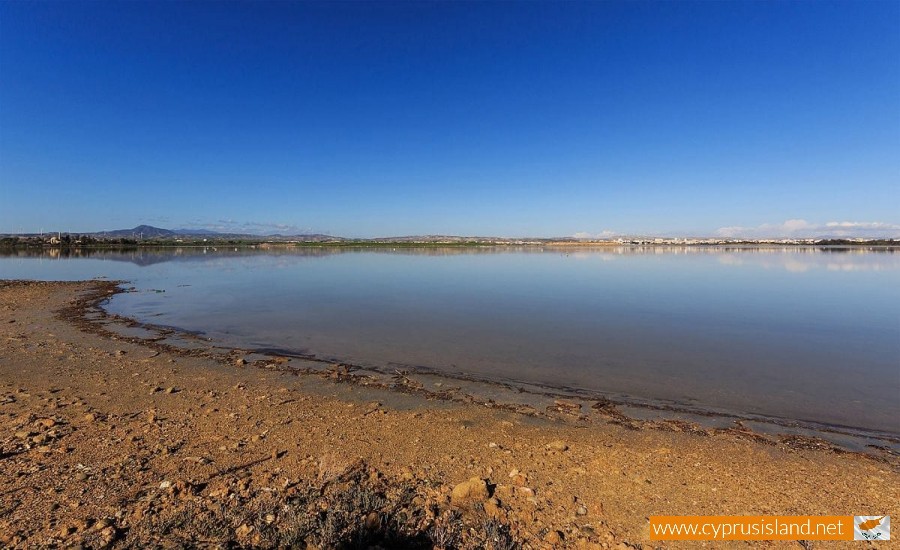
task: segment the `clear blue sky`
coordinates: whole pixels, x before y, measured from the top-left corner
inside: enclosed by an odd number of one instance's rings
[[[172,228],[205,226],[261,232],[308,230],[351,236],[376,236],[425,233],[559,236],[580,233],[709,234],[735,232],[817,231],[831,221],[852,231],[900,233],[900,2],[501,3],[13,2],[0,2],[0,232],[54,230],[88,231],[148,224]]]

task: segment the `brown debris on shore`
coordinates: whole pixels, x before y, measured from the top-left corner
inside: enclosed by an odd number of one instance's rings
[[[92,331],[57,313],[79,301],[114,291],[111,283],[4,283],[0,288],[0,547],[121,548],[142,547],[351,548],[650,548],[646,517],[657,514],[821,514],[888,513],[900,498],[897,464],[825,448],[815,441],[786,436],[780,445],[760,444],[737,430],[696,432],[690,425],[668,422],[654,430],[632,429],[610,423],[584,424],[579,408],[565,400],[555,404],[559,416],[547,418],[460,402],[428,400],[417,393],[335,383],[326,376],[293,376],[276,368],[251,368],[253,361],[237,355],[221,361],[199,354],[180,354]],[[600,402],[593,410],[622,421],[612,405]],[[350,375],[336,368],[338,379]]]

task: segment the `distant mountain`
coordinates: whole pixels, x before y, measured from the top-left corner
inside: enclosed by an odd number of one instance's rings
[[[195,240],[200,238],[214,240],[285,241],[294,241],[299,240],[309,242],[341,241],[346,239],[320,234],[282,235],[277,234],[267,235],[261,235],[234,233],[225,233],[204,229],[176,229],[172,230],[146,225],[140,225],[130,229],[122,229],[92,233],[88,235],[102,239],[121,239],[152,240],[161,239],[172,240],[182,238]]]
[[[171,238],[177,234],[174,231],[155,227],[147,225],[140,225],[130,229],[123,229],[93,233],[90,235],[101,238],[123,238],[146,239]]]

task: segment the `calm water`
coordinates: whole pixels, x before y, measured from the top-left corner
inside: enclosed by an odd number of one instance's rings
[[[0,278],[79,279],[100,276],[131,281],[141,292],[118,295],[107,309],[149,322],[194,330],[241,347],[284,348],[356,364],[381,367],[422,367],[482,377],[588,389],[743,413],[752,413],[900,433],[900,252],[835,249],[789,248],[781,249],[623,248],[568,251],[556,249],[303,250],[289,253],[213,248],[102,254],[83,258],[0,257]]]

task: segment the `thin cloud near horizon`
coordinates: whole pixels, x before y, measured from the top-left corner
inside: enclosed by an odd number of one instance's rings
[[[827,237],[858,238],[890,238],[900,236],[900,224],[881,222],[831,221],[824,223],[810,222],[804,219],[790,219],[778,224],[765,223],[754,227],[735,226],[723,227],[716,230],[716,236],[727,238],[735,238],[739,237],[750,238],[804,238]]]
[[[244,221],[243,222],[231,219],[221,219],[214,222],[208,222],[194,221],[182,224],[177,228],[182,229],[200,229],[213,231],[221,233],[249,234],[262,236],[274,234],[283,234],[287,235],[302,234],[325,233],[308,227],[302,227],[294,224],[270,222]]]
[[[881,222],[829,221],[824,223],[812,222],[802,219],[790,219],[780,223],[766,223],[755,226],[731,226],[721,227],[710,233],[697,232],[690,235],[682,232],[663,233],[657,232],[626,232],[607,229],[598,232],[578,231],[571,236],[577,239],[610,239],[629,236],[678,237],[693,237],[746,238],[752,239],[787,238],[900,238],[900,224]]]
[[[766,223],[755,226],[732,226],[720,227],[711,233],[687,235],[680,233],[653,233],[627,232],[605,229],[598,232],[578,231],[571,236],[577,239],[610,239],[632,235],[641,235],[667,237],[677,237],[690,236],[699,237],[710,236],[724,238],[819,238],[827,237],[840,238],[900,238],[900,224],[884,222],[830,221],[824,223],[812,222],[802,219],[790,219],[780,223]],[[224,233],[250,234],[263,236],[274,234],[290,235],[311,234],[333,234],[328,231],[286,223],[249,221],[240,221],[229,219],[221,219],[214,222],[193,221],[178,226],[182,229],[204,229]],[[424,235],[440,234],[432,231],[418,233]]]

